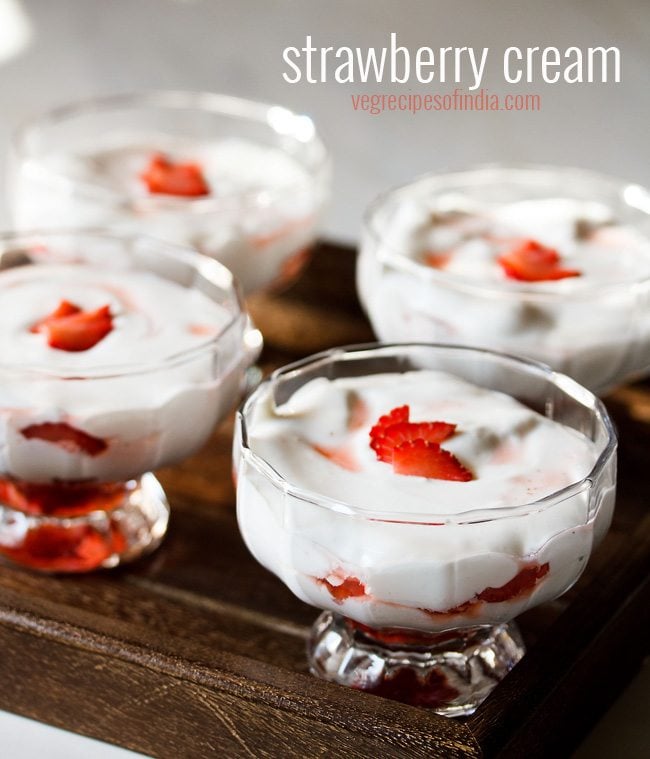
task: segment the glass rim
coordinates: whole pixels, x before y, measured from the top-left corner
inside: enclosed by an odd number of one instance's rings
[[[161,195],[140,197],[119,192],[90,181],[82,181],[48,169],[27,151],[27,142],[32,134],[76,116],[130,107],[134,109],[150,107],[177,110],[192,110],[239,118],[265,126],[270,132],[292,136],[298,143],[315,145],[320,155],[312,164],[303,167],[309,176],[310,182],[315,183],[328,172],[330,165],[330,154],[321,139],[310,116],[298,113],[283,106],[226,94],[205,91],[152,89],[85,98],[61,104],[26,120],[14,130],[10,138],[11,149],[18,160],[31,164],[42,172],[40,179],[60,187],[66,186],[81,194],[98,197],[106,202],[109,198],[117,205],[129,207],[135,202],[140,207],[201,211],[223,206],[234,200],[256,200],[292,192],[306,183],[302,180],[271,188],[262,188],[231,193],[221,196],[182,197]],[[291,120],[294,125],[303,124],[308,125],[309,137],[299,138],[295,130],[281,131],[270,123],[274,120],[281,122]]]
[[[377,246],[386,247],[381,230],[377,228],[376,217],[386,202],[413,187],[431,182],[436,194],[445,190],[450,181],[480,176],[518,174],[522,177],[526,174],[543,174],[580,179],[606,185],[619,194],[625,205],[646,214],[650,222],[650,189],[640,184],[588,169],[547,164],[494,162],[474,165],[461,169],[441,172],[433,171],[423,173],[410,180],[388,188],[375,197],[365,209],[362,219],[362,233],[370,237]],[[551,290],[508,281],[484,284],[469,278],[443,272],[414,260],[402,250],[389,249],[389,255],[381,259],[383,263],[444,287],[449,287],[483,296],[506,297],[516,300],[553,301],[568,298],[588,298],[609,291],[616,292],[622,288],[650,282],[650,274],[641,277],[587,284],[572,282],[572,290]]]
[[[162,252],[175,260],[187,263],[223,292],[231,296],[236,309],[219,333],[191,347],[150,362],[119,364],[96,364],[81,368],[61,366],[53,368],[38,364],[0,362],[0,376],[8,374],[59,380],[103,380],[152,373],[182,365],[213,351],[240,325],[244,341],[248,336],[246,330],[248,324],[250,333],[259,333],[252,325],[245,309],[240,287],[234,275],[223,264],[188,247],[164,241],[148,235],[122,233],[103,228],[63,229],[36,229],[21,231],[0,231],[0,247],[36,238],[84,238],[122,243],[148,242],[161,247]],[[37,263],[27,263],[26,265],[40,265]]]
[[[557,372],[544,363],[507,353],[483,348],[452,344],[419,342],[401,343],[382,343],[376,342],[341,346],[322,351],[274,370],[244,401],[237,410],[235,425],[239,444],[244,459],[251,464],[277,489],[288,495],[339,514],[367,521],[426,526],[449,526],[494,521],[522,516],[534,512],[540,512],[589,488],[593,485],[617,448],[617,435],[612,421],[602,401],[589,390],[565,374]],[[386,511],[362,508],[294,484],[277,471],[269,462],[251,449],[248,440],[246,417],[262,392],[288,375],[299,376],[304,370],[349,356],[370,357],[394,354],[414,348],[440,350],[490,357],[499,359],[546,379],[569,394],[572,399],[586,408],[602,423],[607,439],[591,470],[582,478],[541,498],[515,505],[492,508],[472,507],[456,513],[434,512],[421,513]],[[431,519],[444,520],[442,524]]]

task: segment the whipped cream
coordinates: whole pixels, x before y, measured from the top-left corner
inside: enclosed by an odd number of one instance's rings
[[[244,315],[236,316],[197,289],[188,288],[147,271],[107,268],[93,265],[40,263],[0,270],[0,307],[4,315],[0,328],[3,380],[0,386],[0,471],[3,475],[30,482],[125,480],[188,455],[205,441],[215,422],[231,408],[239,392],[247,358],[243,347]],[[64,299],[88,312],[108,304],[112,317],[112,330],[88,350],[72,351],[51,347],[45,334],[31,332],[31,327],[52,313]]]
[[[500,255],[522,239],[532,239],[560,253],[562,266],[579,272],[579,276],[553,281],[526,282],[519,285],[545,292],[554,292],[560,289],[569,293],[597,283],[632,282],[650,276],[650,241],[633,228],[616,224],[609,209],[601,203],[554,198],[521,201],[491,208],[458,199],[450,211],[437,211],[422,205],[409,208],[395,219],[384,240],[386,246],[405,253],[410,258],[426,266],[430,255],[438,271],[481,283],[517,286],[497,261]],[[449,208],[455,197],[442,196],[438,206]]]
[[[450,342],[483,346],[526,355],[548,363],[593,389],[602,390],[632,374],[647,371],[650,360],[650,310],[647,306],[650,271],[650,240],[634,228],[617,223],[611,210],[605,204],[568,198],[546,198],[489,205],[476,202],[459,193],[443,194],[429,200],[406,194],[398,207],[378,209],[374,232],[366,235],[359,261],[357,288],[379,338],[386,341],[417,341]],[[508,276],[498,259],[524,240],[531,240],[559,253],[561,267],[579,274],[549,281],[519,281]]]
[[[603,536],[611,518],[615,490],[611,481],[595,516],[588,486],[545,507],[533,505],[514,516],[503,516],[513,507],[532,504],[588,477],[598,457],[598,447],[583,435],[529,409],[507,395],[480,388],[454,376],[436,371],[422,371],[331,380],[320,378],[308,382],[279,407],[274,404],[270,385],[262,385],[247,420],[248,447],[290,484],[316,495],[299,500],[268,479],[244,456],[235,455],[238,472],[238,518],[245,541],[258,560],[278,576],[304,601],[376,627],[405,627],[431,631],[509,620],[529,607],[558,596],[580,576],[596,540]],[[409,404],[411,422],[443,421],[458,425],[455,434],[441,445],[474,474],[470,482],[458,482],[396,474],[390,464],[378,460],[370,445],[369,431],[381,416],[404,404]],[[339,505],[317,504],[321,497],[335,500]],[[473,520],[465,512],[478,510],[482,513]]]
[[[53,173],[78,182],[90,184],[131,198],[146,198],[151,197],[146,185],[140,178],[152,156],[157,153],[170,156],[177,163],[192,162],[198,164],[209,187],[211,197],[218,198],[249,192],[269,191],[309,183],[308,175],[304,168],[288,154],[278,149],[237,138],[228,138],[213,142],[201,142],[154,133],[147,135],[134,133],[112,136],[87,149],[74,153],[47,156],[42,164]]]
[[[324,192],[299,161],[283,150],[238,138],[203,141],[180,138],[158,133],[125,132],[112,135],[95,137],[90,143],[24,161],[18,168],[12,202],[16,225],[22,229],[52,227],[84,228],[102,226],[128,233],[145,233],[168,241],[191,246],[219,260],[232,270],[247,292],[273,284],[296,271],[313,241]],[[150,193],[141,176],[156,153],[165,155],[175,163],[193,162],[199,165],[210,190],[209,195],[192,198]]]
[[[218,335],[232,318],[227,310],[197,290],[188,289],[147,271],[123,271],[71,264],[42,264],[34,266],[20,266],[0,272],[0,301],[4,316],[0,324],[0,350],[5,366],[44,366],[50,369],[82,370],[99,366],[108,369],[127,365],[155,363],[200,346]],[[42,334],[30,332],[30,327],[54,311],[62,300],[67,300],[87,312],[108,305],[113,318],[113,329],[91,349],[73,352],[51,348]]]

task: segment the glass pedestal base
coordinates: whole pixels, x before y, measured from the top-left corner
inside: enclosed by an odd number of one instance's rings
[[[430,708],[442,715],[453,717],[471,714],[498,683],[523,656],[525,648],[516,625],[511,623],[494,626],[466,628],[431,634],[405,630],[374,630],[333,613],[324,611],[314,624],[308,647],[310,671],[321,678],[413,705]]]
[[[153,475],[149,473],[136,480],[122,483],[94,484],[81,483],[35,484],[0,479],[0,555],[18,564],[40,571],[70,573],[113,567],[135,559],[155,549],[165,536],[169,517],[169,507],[163,490]]]

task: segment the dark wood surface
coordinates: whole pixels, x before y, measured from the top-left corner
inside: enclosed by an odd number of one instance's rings
[[[607,401],[621,432],[620,492],[614,526],[578,584],[560,600],[531,610],[520,621],[530,652],[470,719],[454,720],[316,680],[306,672],[305,640],[317,612],[299,601],[249,556],[237,532],[230,472],[231,419],[225,421],[202,452],[180,465],[158,473],[173,506],[169,535],[159,552],[129,567],[80,577],[41,576],[6,565],[0,566],[0,708],[160,757],[199,759],[206,757],[488,757],[566,756],[634,672],[647,648],[650,553],[647,474],[650,453],[650,386],[642,383],[621,389]],[[255,296],[249,305],[268,342],[262,361],[266,370],[324,347],[373,339],[354,296],[352,250],[322,245],[301,281],[283,294]]]

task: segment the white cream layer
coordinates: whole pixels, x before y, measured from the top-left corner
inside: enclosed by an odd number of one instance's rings
[[[39,264],[19,266],[0,272],[0,354],[5,365],[26,365],[56,370],[59,366],[82,371],[86,367],[136,366],[159,362],[207,342],[218,335],[232,318],[227,310],[197,290],[185,287],[146,271],[121,270],[74,264]],[[31,332],[29,328],[54,312],[64,299],[88,312],[109,305],[113,318],[113,329],[93,347],[84,351],[72,352],[49,347],[45,334]]]
[[[385,224],[385,253],[390,256],[389,249],[424,264],[428,253],[449,256],[439,271],[485,284],[505,283],[552,292],[558,290],[568,292],[594,284],[639,280],[650,275],[650,241],[633,228],[616,223],[611,211],[604,204],[563,198],[528,200],[491,207],[469,202],[461,196],[441,196],[433,207],[419,200],[404,204]],[[518,282],[507,276],[497,259],[521,240],[531,239],[558,251],[562,268],[577,270],[581,276],[545,282]]]
[[[162,153],[175,163],[193,162],[198,164],[209,187],[211,196],[216,198],[253,191],[269,190],[307,183],[309,178],[304,168],[284,151],[243,139],[231,138],[203,142],[153,133],[144,135],[136,132],[120,134],[100,140],[91,149],[48,156],[44,162],[48,170],[78,182],[86,182],[127,196],[147,198],[150,194],[140,176],[146,169],[152,156],[157,153]]]
[[[16,267],[0,272],[0,348],[3,358],[0,375],[0,475],[36,482],[59,480],[123,480],[174,462],[190,453],[205,441],[215,422],[228,412],[239,395],[248,356],[243,345],[244,318],[213,347],[206,344],[220,334],[232,318],[226,310],[203,294],[147,272],[68,264],[54,265],[40,264]],[[71,352],[49,347],[46,334],[29,332],[32,325],[50,314],[64,298],[85,310],[109,305],[114,316],[113,331],[87,351]],[[105,441],[107,449],[96,455],[21,434],[26,427],[43,424],[64,424]],[[166,360],[184,351],[190,352],[187,358],[169,364]],[[62,370],[69,378],[48,377],[46,371]],[[24,372],[20,367],[28,367],[37,371]]]
[[[587,476],[597,457],[594,445],[578,433],[532,411],[509,396],[481,388],[451,375],[432,371],[420,371],[397,375],[386,375],[330,381],[323,378],[307,383],[285,405],[275,409],[270,397],[259,407],[249,431],[250,448],[274,467],[289,482],[362,509],[399,513],[452,514],[476,508],[509,507],[540,499]],[[442,421],[458,425],[455,434],[443,444],[475,475],[471,482],[455,482],[395,474],[389,464],[379,461],[369,444],[369,429],[382,415],[405,403],[410,406],[410,421]],[[350,471],[318,452],[315,447],[344,452],[359,471]],[[356,429],[348,430],[348,420],[363,415],[366,423]]]

